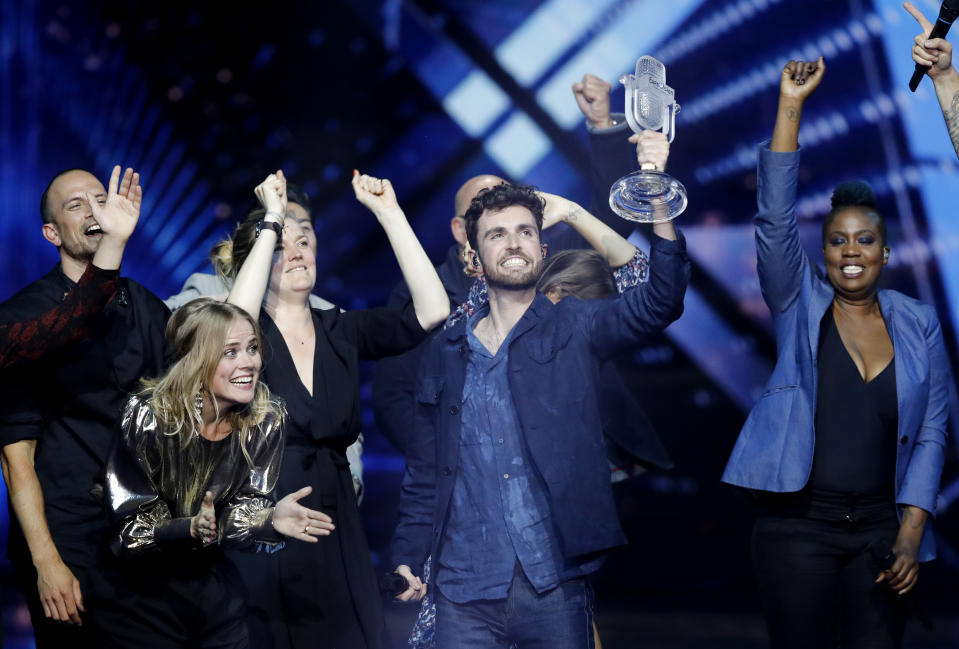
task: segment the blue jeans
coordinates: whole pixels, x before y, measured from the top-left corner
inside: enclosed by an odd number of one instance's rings
[[[472,601],[460,604],[452,602],[436,590],[436,649],[594,649],[593,622],[593,591],[585,578],[569,580],[542,594],[538,594],[517,564],[506,599]]]

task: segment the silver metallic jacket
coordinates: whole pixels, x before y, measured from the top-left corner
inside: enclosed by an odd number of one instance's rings
[[[283,455],[284,441],[282,425],[271,415],[260,426],[251,428],[246,435],[246,448],[253,462],[252,468],[241,450],[239,434],[234,433],[220,441],[212,442],[198,435],[183,449],[178,435],[164,435],[148,402],[134,395],[126,404],[121,420],[121,432],[106,462],[105,499],[112,524],[111,547],[116,555],[136,555],[163,549],[199,547],[201,542],[190,537],[190,520],[199,510],[206,491],[213,493],[219,545],[234,545],[259,543],[276,544],[284,539],[272,527],[273,497]]]

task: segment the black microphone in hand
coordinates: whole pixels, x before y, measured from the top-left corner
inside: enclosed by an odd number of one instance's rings
[[[385,572],[382,576],[379,583],[379,587],[382,592],[394,598],[406,591],[410,587],[405,577],[395,572]]]
[[[955,20],[959,14],[959,0],[943,0],[939,15],[927,40],[939,38],[944,38]],[[928,67],[918,64],[915,65],[915,71],[909,83],[909,87],[911,91],[915,92],[922,78],[928,69]]]

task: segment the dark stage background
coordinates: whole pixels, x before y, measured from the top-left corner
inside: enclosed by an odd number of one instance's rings
[[[175,293],[189,273],[207,268],[206,253],[251,206],[253,186],[279,166],[312,195],[319,242],[317,293],[351,309],[382,304],[400,274],[374,217],[354,201],[348,182],[353,168],[391,179],[426,249],[438,262],[449,244],[453,193],[463,180],[480,172],[493,172],[589,203],[587,138],[569,86],[589,71],[613,82],[647,52],[664,61],[682,107],[669,170],[689,188],[689,209],[680,219],[696,266],[683,319],[621,363],[676,460],[673,472],[643,475],[616,487],[631,546],[616,552],[596,580],[598,625],[608,647],[766,647],[748,562],[751,503],[718,480],[739,428],[773,365],[775,348],[768,313],[759,293],[751,219],[755,209],[755,145],[771,133],[781,67],[787,59],[826,56],[829,72],[805,114],[800,210],[811,255],[820,260],[818,226],[834,184],[846,178],[872,181],[889,224],[892,255],[884,283],[937,306],[953,362],[959,318],[959,227],[954,216],[959,170],[929,81],[914,96],[905,88],[912,66],[908,50],[918,27],[894,0],[406,0],[243,4],[118,2],[72,3],[0,1],[0,300],[41,275],[56,262],[55,251],[40,235],[39,196],[50,177],[65,167],[84,167],[106,179],[114,162],[138,168],[146,190],[142,219],[126,256],[123,270],[162,297]],[[955,446],[950,447],[936,529],[941,557],[922,571],[922,598],[936,625],[931,633],[911,622],[909,647],[959,647],[959,514]],[[380,569],[393,524],[403,461],[376,430],[368,406],[364,411],[367,496],[362,508]],[[2,564],[5,637],[8,647],[32,647],[29,625]],[[388,619],[399,646],[413,609],[390,606]],[[935,17],[939,3],[917,0],[928,16]],[[624,92],[616,83],[613,110],[621,109]],[[361,393],[369,400],[368,372]]]

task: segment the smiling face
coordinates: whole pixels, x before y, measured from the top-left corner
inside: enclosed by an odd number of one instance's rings
[[[867,209],[859,207],[848,207],[837,213],[828,226],[823,245],[823,250],[827,275],[836,292],[837,297],[848,300],[859,300],[871,297],[875,292],[882,267],[887,263],[888,248],[883,245],[877,216]]]
[[[271,273],[269,291],[273,296],[288,297],[300,293],[305,301],[315,284],[315,244],[311,247],[309,238],[297,221],[288,218],[285,222],[282,240],[277,244]]]
[[[215,369],[211,383],[213,394],[220,412],[250,403],[256,394],[256,385],[262,364],[258,341],[251,322],[244,318],[235,318],[229,326],[223,346],[222,355]]]
[[[94,218],[86,193],[93,195],[95,200],[102,205],[106,200],[106,190],[100,181],[87,171],[73,170],[63,174],[54,180],[47,192],[46,203],[48,209],[46,216],[52,220],[43,225],[44,237],[59,248],[60,254],[81,262],[89,262],[98,248],[102,233]]]
[[[497,212],[485,211],[477,221],[478,254],[487,283],[491,289],[524,290],[534,288],[542,270],[543,254],[536,220],[530,210],[522,206],[514,205]]]

